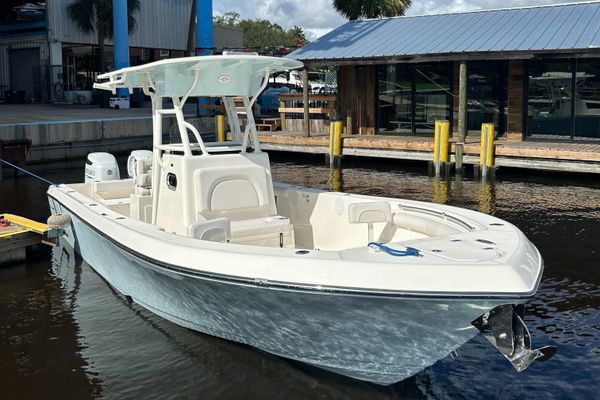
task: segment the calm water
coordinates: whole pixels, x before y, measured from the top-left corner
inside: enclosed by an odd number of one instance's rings
[[[480,336],[460,347],[456,355],[442,360],[413,377],[390,387],[381,387],[348,379],[262,353],[247,347],[186,330],[131,304],[67,249],[60,247],[24,264],[0,269],[0,399],[40,398],[111,398],[178,399],[195,398],[292,399],[335,398],[358,399],[463,399],[502,398],[583,399],[600,398],[600,211],[600,184],[599,179],[546,175],[536,178],[502,173],[494,183],[485,185],[467,178],[440,183],[426,176],[423,169],[393,164],[347,164],[341,176],[331,177],[328,169],[311,159],[288,161],[279,157],[272,162],[275,180],[320,188],[334,188],[350,192],[440,202],[490,213],[513,223],[522,229],[540,250],[546,260],[546,269],[537,298],[529,303],[526,319],[536,345],[554,344],[560,350],[548,364],[536,363],[520,375]],[[0,210],[42,219],[48,214],[44,185],[27,176],[0,182]],[[55,182],[73,182],[82,179],[83,161],[32,167],[34,171]]]

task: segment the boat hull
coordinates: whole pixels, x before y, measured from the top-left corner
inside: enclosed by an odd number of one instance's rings
[[[273,354],[306,363],[354,378],[384,385],[392,384],[413,375],[448,355],[479,332],[470,322],[498,305],[507,303],[506,299],[491,299],[334,293],[325,291],[273,288],[258,282],[254,285],[211,278],[188,271],[172,268],[124,248],[85,222],[55,199],[50,198],[51,213],[69,213],[72,222],[64,238],[95,271],[120,292],[157,315],[182,326],[207,334],[246,344]]]

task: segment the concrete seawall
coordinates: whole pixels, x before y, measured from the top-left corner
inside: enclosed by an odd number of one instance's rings
[[[125,118],[99,120],[57,121],[34,122],[18,124],[0,124],[0,138],[5,140],[30,138],[32,142],[32,146],[26,160],[32,163],[61,160],[84,157],[90,152],[98,151],[125,152],[135,149],[152,148],[152,117],[131,117]],[[163,132],[167,137],[175,121],[174,117],[163,117]],[[188,121],[196,126],[201,132],[207,132],[211,121],[204,122],[198,119],[192,119]]]

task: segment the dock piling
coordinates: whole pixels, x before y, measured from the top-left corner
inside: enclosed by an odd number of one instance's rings
[[[463,148],[466,135],[467,117],[467,65],[466,61],[461,61],[459,69],[459,94],[458,99],[459,103],[458,122],[458,139],[455,145],[456,173],[460,174],[462,173],[463,163]]]
[[[330,132],[329,143],[328,156],[326,160],[331,167],[340,167],[343,150],[342,136],[343,126],[343,120],[341,116],[336,113],[332,118],[330,123],[329,134]]]
[[[481,136],[480,159],[479,166],[481,178],[485,180],[490,174],[493,174],[494,164],[494,123],[483,123],[481,130]]]
[[[442,168],[443,166],[445,170],[448,163],[449,135],[449,121],[443,120],[436,120],[435,123],[434,146],[433,161],[435,168],[435,173],[436,177],[440,176]]]
[[[216,119],[217,135],[217,140],[218,142],[222,142],[226,141],[225,138],[225,132],[224,115],[219,114],[214,118]]]

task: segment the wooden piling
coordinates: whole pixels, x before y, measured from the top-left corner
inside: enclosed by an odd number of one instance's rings
[[[342,118],[338,115],[334,115],[331,121],[330,126],[330,131],[328,155],[327,160],[326,160],[331,167],[340,167],[343,151],[342,135],[343,127],[343,123]]]
[[[309,101],[309,88],[308,73],[308,69],[305,67],[303,70],[302,80],[303,88],[303,108],[304,108],[303,112],[304,132],[306,137],[310,137],[310,124]]]
[[[479,167],[481,174],[482,179],[486,179],[492,172],[494,168],[494,123],[482,123],[481,134],[480,157]]]
[[[225,132],[224,115],[217,114],[215,118],[216,122],[217,132],[217,140],[218,142],[222,142],[226,141],[225,134]]]
[[[443,167],[445,169],[448,162],[449,138],[449,121],[443,120],[435,120],[434,147],[433,160],[435,171],[435,175],[440,176]]]
[[[463,163],[463,148],[466,135],[467,117],[467,65],[466,61],[461,61],[459,69],[459,94],[458,98],[459,104],[458,129],[458,139],[455,145],[456,171],[458,174],[462,173]]]

